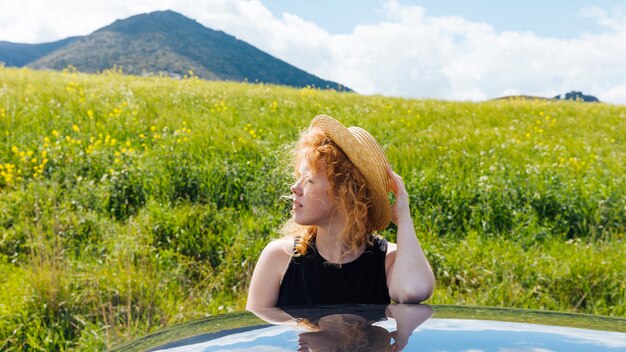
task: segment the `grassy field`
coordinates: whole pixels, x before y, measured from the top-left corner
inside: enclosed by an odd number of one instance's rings
[[[258,254],[289,215],[289,204],[281,200],[292,179],[287,155],[300,132],[316,114],[324,113],[371,131],[382,143],[395,170],[404,177],[411,198],[415,228],[439,281],[430,303],[438,303],[527,308],[626,316],[626,269],[624,237],[626,227],[626,106],[564,102],[509,100],[469,103],[403,99],[261,85],[207,82],[191,76],[181,80],[129,77],[114,71],[89,76],[68,69],[62,73],[0,68],[0,350],[85,350],[104,349],[174,323],[244,308],[248,282]],[[393,227],[382,233],[393,241]]]

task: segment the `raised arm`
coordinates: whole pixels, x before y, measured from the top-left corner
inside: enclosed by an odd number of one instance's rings
[[[396,200],[392,208],[392,220],[397,226],[397,245],[390,244],[387,251],[386,265],[387,269],[387,283],[391,299],[398,303],[418,303],[429,298],[433,292],[435,280],[434,275],[417,238],[410,212],[408,195],[401,177],[388,168],[388,172],[393,182],[393,189]]]
[[[288,239],[280,239],[267,244],[260,256],[254,270],[248,294],[246,310],[260,310],[275,307],[277,303],[281,280],[291,258],[290,252],[293,247],[293,241]]]

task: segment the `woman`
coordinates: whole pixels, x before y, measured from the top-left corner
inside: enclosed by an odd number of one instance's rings
[[[286,229],[288,236],[269,243],[264,249],[253,272],[246,309],[310,305],[347,304],[386,304],[392,300],[398,303],[419,303],[433,294],[434,276],[416,236],[409,210],[408,195],[401,177],[393,172],[381,147],[367,131],[357,127],[347,128],[332,117],[321,115],[313,119],[309,129],[303,133],[296,147],[296,183],[290,188],[293,195],[293,216]],[[397,244],[388,242],[373,233],[388,227],[390,220],[397,225]],[[395,196],[395,203],[391,206],[388,195],[391,190]]]

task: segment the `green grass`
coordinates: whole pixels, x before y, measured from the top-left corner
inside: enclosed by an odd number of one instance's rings
[[[176,323],[244,308],[248,282],[260,251],[288,216],[290,206],[279,197],[288,192],[291,172],[287,156],[300,131],[319,113],[331,114],[347,124],[363,126],[381,141],[395,170],[403,176],[409,190],[416,230],[439,281],[431,303],[478,305],[541,309],[626,317],[626,268],[624,238],[626,226],[626,107],[601,104],[513,100],[467,103],[390,98],[305,89],[158,77],[138,78],[112,71],[97,75],[81,74],[69,69],[62,73],[0,67],[0,350],[77,350],[104,349]],[[394,240],[393,227],[383,233]]]

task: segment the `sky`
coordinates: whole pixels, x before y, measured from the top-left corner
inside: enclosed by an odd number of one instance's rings
[[[551,97],[575,90],[598,97],[601,101],[614,104],[626,104],[626,2],[614,0],[542,0],[510,1],[484,0],[192,0],[110,0],[103,2],[76,0],[0,0],[0,40],[24,43],[50,42],[74,35],[86,35],[119,19],[146,12],[169,9],[176,11],[212,29],[224,31],[284,61],[322,78],[340,83],[362,94],[460,101],[478,101],[518,94]]]

